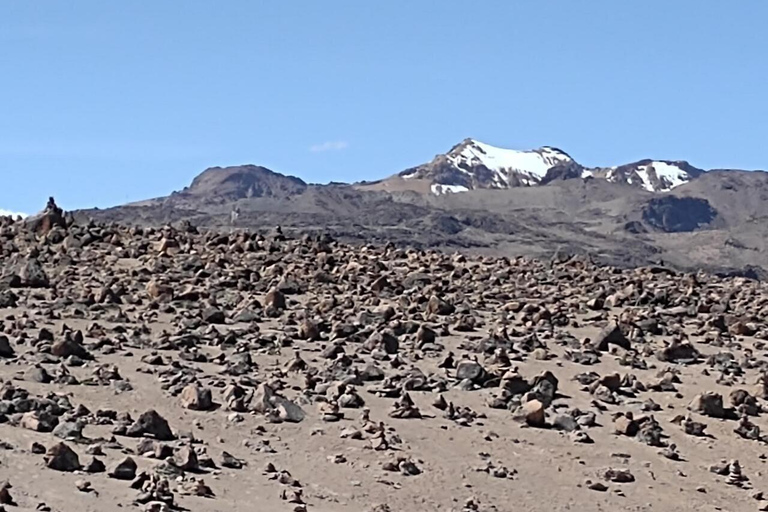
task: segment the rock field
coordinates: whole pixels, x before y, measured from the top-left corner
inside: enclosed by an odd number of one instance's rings
[[[763,434],[768,395],[768,287],[754,280],[677,273],[662,267],[623,269],[596,266],[586,257],[557,255],[546,261],[420,251],[387,245],[348,246],[325,236],[286,237],[277,229],[269,235],[199,230],[185,221],[159,229],[71,222],[52,201],[43,213],[25,221],[0,220],[0,508],[9,511],[322,511],[387,512],[438,511],[768,511],[768,448]]]

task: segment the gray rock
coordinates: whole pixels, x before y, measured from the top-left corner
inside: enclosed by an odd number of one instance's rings
[[[79,421],[65,421],[58,424],[53,431],[53,435],[61,439],[70,440],[78,440],[82,439],[82,432],[84,425]]]
[[[200,465],[198,457],[195,451],[190,447],[186,446],[181,448],[180,448],[173,458],[173,463],[179,468],[185,471],[190,471],[195,472],[200,470]]]
[[[28,258],[22,266],[19,272],[19,277],[21,278],[22,286],[33,288],[47,288],[50,284],[49,279],[40,262],[34,258]]]
[[[469,380],[473,382],[479,382],[485,373],[485,371],[480,363],[470,360],[462,360],[457,364],[456,371],[456,378],[460,380]]]
[[[245,464],[242,460],[238,459],[232,455],[225,451],[222,454],[222,460],[221,464],[223,468],[224,467],[232,469],[241,469]]]
[[[68,335],[63,339],[55,341],[51,346],[51,354],[64,358],[67,358],[71,356],[75,356],[80,358],[89,360],[93,359],[92,355],[81,345],[70,336]]]
[[[201,314],[202,320],[207,323],[212,324],[224,324],[226,321],[226,315],[222,311],[215,307],[208,307],[203,310]]]
[[[438,297],[434,295],[430,297],[427,306],[427,314],[433,315],[438,315],[443,316],[452,314],[455,310],[455,307]]]
[[[36,365],[28,369],[25,373],[25,379],[29,381],[34,382],[46,384],[50,383],[53,379],[46,369],[40,366]]]
[[[703,415],[715,418],[724,418],[726,413],[723,404],[723,398],[720,394],[712,392],[708,392],[698,395],[692,400],[688,407],[689,410]]]
[[[0,293],[0,308],[10,308],[18,306],[18,297],[15,293],[10,290],[2,290]],[[0,289],[2,286],[0,283]]]
[[[77,453],[75,452],[64,443],[59,443],[49,448],[46,454],[45,459],[46,466],[51,469],[63,472],[73,472],[81,468]]]
[[[556,416],[552,421],[552,425],[555,429],[567,432],[571,432],[579,430],[580,428],[579,424],[573,416],[565,414],[561,414]]]
[[[284,421],[295,423],[301,422],[305,417],[305,413],[299,406],[287,399],[280,397],[275,397],[274,402],[276,403],[275,407],[278,412],[278,417]]]
[[[102,473],[106,471],[106,467],[104,463],[100,460],[95,457],[91,457],[91,459],[83,466],[83,470],[88,473],[92,474],[97,473]]]
[[[15,356],[15,351],[11,345],[8,337],[4,335],[0,335],[0,357],[5,358],[10,358]]]
[[[113,468],[108,474],[112,478],[122,480],[132,480],[135,478],[137,470],[137,463],[130,457],[126,457]]]
[[[126,431],[126,435],[130,437],[136,437],[149,436],[162,441],[166,441],[176,439],[167,421],[154,410],[148,410],[139,417]]]
[[[627,350],[631,348],[630,342],[623,333],[617,322],[610,322],[607,326],[602,329],[595,339],[595,345],[599,351],[608,351],[610,344],[615,345]]]
[[[209,410],[213,408],[212,394],[210,389],[204,388],[195,384],[190,384],[181,391],[180,398],[182,407],[192,410],[205,411]]]

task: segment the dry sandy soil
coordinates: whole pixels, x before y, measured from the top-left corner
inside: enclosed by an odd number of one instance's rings
[[[616,270],[571,257],[553,261],[455,256],[386,247],[353,247],[322,239],[287,240],[280,235],[220,234],[98,226],[25,226],[3,225],[0,331],[8,342],[0,368],[0,479],[11,484],[6,510],[102,511],[184,509],[194,511],[515,511],[519,510],[760,511],[768,451],[760,433],[766,387],[756,384],[765,366],[767,288],[753,281],[675,274],[656,268]],[[175,439],[152,442],[153,431],[127,437],[124,431],[149,409],[166,419]],[[145,473],[144,491],[167,485],[164,504],[108,473],[128,456],[137,464],[136,479]],[[42,400],[25,406],[11,388],[27,390],[30,397],[65,397],[71,406],[47,418]],[[63,442],[78,454],[80,468],[52,469],[51,448]],[[186,396],[209,389],[214,403],[193,411]],[[181,469],[183,450],[195,451],[200,468]],[[107,472],[88,473],[85,468],[97,450]],[[45,432],[52,426],[79,424],[80,433]],[[226,451],[243,464],[239,469],[222,465]],[[729,465],[720,476],[711,467],[724,461]],[[698,423],[706,424],[705,435],[692,435]],[[246,393],[239,401],[231,399],[234,387]]]

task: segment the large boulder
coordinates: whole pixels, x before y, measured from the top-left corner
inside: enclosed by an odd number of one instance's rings
[[[209,410],[213,408],[212,394],[210,389],[204,388],[195,384],[189,384],[181,391],[180,398],[182,407],[192,410],[205,411]]]
[[[148,436],[163,441],[168,441],[176,439],[167,421],[154,410],[148,410],[141,415],[126,431],[126,435],[130,437],[137,437]]]
[[[434,295],[432,295],[429,300],[427,306],[427,315],[439,315],[443,316],[452,314],[455,310],[455,307],[453,305]]]
[[[122,480],[132,480],[135,478],[137,470],[137,464],[131,457],[127,457],[120,462],[107,474],[112,478]]]
[[[630,342],[623,333],[618,322],[610,322],[607,326],[602,329],[595,339],[595,345],[598,351],[608,351],[610,345],[616,345],[626,350],[630,350]]]
[[[281,291],[276,288],[273,288],[269,290],[264,299],[264,306],[271,309],[276,311],[280,311],[286,309],[286,300],[284,295]]]
[[[23,287],[36,288],[46,288],[50,286],[50,281],[41,264],[36,258],[29,258],[20,266],[19,275]]]
[[[301,422],[305,416],[304,411],[297,405],[286,398],[278,394],[272,387],[263,382],[254,393],[250,403],[250,409],[257,413],[273,415],[283,421],[295,423]]]
[[[15,356],[15,352],[10,342],[8,337],[4,335],[0,335],[0,358],[10,358]]]
[[[30,411],[23,414],[19,421],[19,426],[28,430],[39,432],[52,432],[58,423],[58,418],[57,418],[48,412],[40,410],[42,411]]]
[[[485,371],[482,365],[476,361],[467,359],[466,359],[459,362],[456,367],[456,378],[460,380],[467,380],[478,383],[482,380],[485,375]]]
[[[93,359],[93,356],[81,345],[75,340],[69,332],[66,332],[64,339],[56,340],[51,346],[51,353],[56,356],[64,358],[72,356],[87,360]]]
[[[2,284],[0,284],[0,308],[9,308],[16,307],[18,303],[19,298],[13,291],[9,290],[2,290]]]
[[[692,400],[688,407],[689,410],[703,415],[715,418],[723,418],[727,415],[723,403],[723,398],[720,394],[712,392],[707,392],[698,395]]]
[[[49,448],[45,457],[45,462],[47,467],[54,470],[64,472],[72,472],[77,470],[81,467],[77,453],[73,451],[70,447],[63,443],[59,443]]]
[[[541,401],[534,399],[522,404],[514,413],[514,418],[518,421],[524,422],[528,425],[534,427],[543,427],[546,425],[545,416],[545,406]]]
[[[696,362],[700,355],[699,351],[689,342],[680,342],[674,341],[671,345],[663,349],[657,353],[657,358],[662,361],[666,362],[687,364]]]

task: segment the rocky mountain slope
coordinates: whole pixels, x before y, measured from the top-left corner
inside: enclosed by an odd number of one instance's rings
[[[529,186],[544,183],[553,175],[558,174],[576,177],[581,175],[581,167],[567,154],[555,148],[546,147],[531,151],[520,151],[497,148],[468,138],[444,155],[439,155],[430,163],[403,171],[398,176],[404,180],[430,180],[432,193],[438,194],[486,188],[491,189],[501,189],[522,186]]]
[[[731,170],[702,171],[684,162],[649,160],[603,169],[585,168],[561,150],[550,148],[527,152],[498,149],[469,139],[427,164],[411,168],[384,180],[351,184],[314,185],[255,165],[207,169],[185,189],[163,197],[110,209],[78,212],[81,217],[154,225],[187,220],[197,225],[224,228],[270,228],[279,224],[286,229],[331,233],[343,240],[392,242],[410,246],[500,254],[546,256],[558,251],[589,254],[600,262],[624,266],[662,262],[680,268],[763,275],[768,267],[768,222],[768,173]]]
[[[638,186],[648,191],[657,192],[669,191],[702,175],[704,171],[694,167],[684,161],[665,161],[643,160],[635,163],[604,169],[592,169],[585,171],[585,175],[601,178],[614,183],[622,183],[634,186]]]

